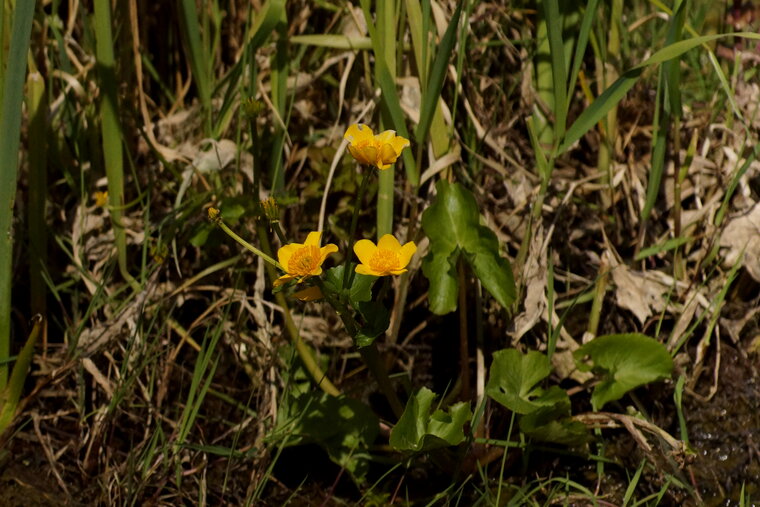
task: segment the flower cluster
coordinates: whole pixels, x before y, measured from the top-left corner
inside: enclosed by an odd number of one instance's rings
[[[354,244],[354,250],[361,263],[355,267],[355,272],[360,274],[380,277],[392,275],[399,275],[407,271],[407,267],[417,248],[414,242],[409,242],[403,245],[392,235],[387,234],[380,238],[376,246],[371,240],[363,239]],[[294,279],[298,284],[312,276],[319,276],[322,272],[322,266],[328,255],[338,251],[338,247],[334,244],[330,244],[320,247],[321,232],[310,232],[304,244],[296,243],[290,243],[278,249],[278,259],[285,273],[274,282],[274,286],[278,287]]]
[[[403,245],[392,235],[386,233],[375,245],[371,240],[363,239],[354,244],[354,251],[361,263],[355,267],[355,272],[364,275],[379,276],[399,275],[407,271],[407,267],[417,248],[414,242],[409,242]],[[359,163],[376,167],[381,170],[386,169],[397,160],[404,148],[409,147],[409,140],[395,134],[394,130],[387,130],[375,136],[370,127],[363,124],[353,124],[347,130],[343,137],[349,142],[348,150]],[[277,287],[295,279],[298,284],[312,276],[319,276],[322,272],[322,266],[328,255],[338,251],[336,244],[330,244],[320,247],[321,232],[311,232],[304,243],[290,243],[278,249],[278,261],[285,273],[275,281],[274,286]],[[317,288],[310,288],[297,292],[296,296],[303,300],[317,299],[321,294]]]

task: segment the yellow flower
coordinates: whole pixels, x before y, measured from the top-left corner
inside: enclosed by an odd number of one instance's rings
[[[338,251],[338,247],[334,244],[328,244],[320,248],[320,242],[321,232],[310,232],[307,237],[306,241],[302,244],[296,243],[291,243],[282,247],[278,251],[278,260],[287,274],[280,277],[274,282],[274,286],[277,287],[293,279],[297,279],[297,284],[311,276],[319,276],[322,272],[322,265],[328,255]]]
[[[375,136],[371,128],[363,124],[354,124],[349,127],[344,135],[344,139],[349,141],[348,149],[351,154],[360,164],[373,165],[382,170],[387,168],[396,161],[405,147],[409,146],[409,140],[395,134],[394,130],[387,130]]]
[[[108,191],[97,191],[93,193],[93,198],[95,202],[95,206],[99,207],[103,207],[107,205],[108,201]]]
[[[354,250],[361,263],[356,268],[356,273],[375,276],[399,275],[407,271],[406,267],[409,263],[417,248],[414,242],[408,242],[402,246],[394,236],[387,234],[379,239],[377,246],[368,239],[359,240],[354,246]]]

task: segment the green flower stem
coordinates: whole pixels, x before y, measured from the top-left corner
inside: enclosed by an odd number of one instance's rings
[[[282,245],[284,245],[288,243],[287,239],[284,234],[281,227],[280,228],[279,222],[270,222],[270,225],[276,234]]]
[[[377,381],[381,391],[387,399],[396,417],[400,418],[404,411],[404,407],[401,402],[392,385],[387,371],[379,353],[376,343],[372,342],[369,346],[358,348],[362,358]]]
[[[317,363],[312,350],[310,346],[303,341],[297,327],[294,322],[285,298],[282,292],[275,293],[276,302],[282,308],[285,319],[285,325],[298,354],[304,366],[319,387],[326,393],[333,396],[340,396],[341,392],[330,380]]]
[[[282,308],[285,321],[285,326],[296,350],[304,366],[319,387],[326,393],[333,396],[339,396],[341,392],[329,379],[319,366],[310,347],[303,341],[291,314],[285,298],[282,292],[276,292],[275,297],[276,303]],[[245,248],[259,256],[270,264],[267,270],[272,283],[277,277],[277,273],[272,266],[282,270],[282,266],[270,255],[248,243],[226,226],[217,215],[209,213],[213,220],[223,231]],[[257,232],[264,250],[271,253],[272,249],[267,236],[267,232],[264,224],[260,221],[257,225]]]
[[[220,218],[216,218],[215,223],[229,236],[241,245],[256,255],[262,258],[267,262],[279,269],[285,271],[283,267],[273,258],[244,240],[228,227]]]
[[[396,417],[399,419],[403,412],[404,407],[393,387],[389,377],[388,372],[382,360],[375,342],[370,345],[365,347],[360,347],[359,351],[366,365],[378,383],[378,387],[388,401]],[[315,285],[319,287],[322,292],[325,299],[335,310],[341,319],[347,331],[355,342],[355,337],[359,330],[359,326],[347,305],[334,296],[336,295],[328,290],[322,282],[321,279],[315,278]]]
[[[338,396],[342,394],[340,390],[334,385],[320,367],[316,360],[311,347],[302,340],[300,333],[293,319],[288,306],[286,298],[282,292],[276,292],[275,297],[276,303],[282,308],[285,322],[285,326],[293,344],[304,366],[319,387],[326,393],[333,396]],[[273,252],[268,238],[265,224],[260,221],[257,224],[257,233],[262,244],[262,248],[268,252]],[[268,274],[272,283],[277,277],[277,272],[269,266],[267,267]]]
[[[317,277],[313,278],[315,284],[321,291],[325,299],[333,308],[341,319],[347,331],[353,339],[356,335],[360,327],[347,305],[338,298],[334,297],[336,294],[328,289],[324,284],[321,279]]]
[[[381,287],[376,300],[381,303],[385,298],[391,285],[391,276],[386,276],[381,278],[383,278]]]
[[[349,287],[353,279],[354,271],[350,269],[350,262],[353,255],[353,248],[354,238],[358,222],[358,217],[362,202],[367,189],[372,172],[372,170],[365,170],[363,176],[357,196],[357,199],[355,204],[351,222],[344,270],[342,287],[345,289]]]

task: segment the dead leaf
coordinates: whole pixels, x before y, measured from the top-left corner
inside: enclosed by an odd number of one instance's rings
[[[618,262],[608,249],[604,254],[610,263],[612,276],[615,287],[616,301],[619,307],[630,310],[643,325],[653,312],[660,312],[665,309],[666,303],[664,296],[670,288],[645,273],[632,270],[625,265]]]
[[[728,248],[724,261],[727,266],[733,266],[737,261],[741,262],[751,277],[760,283],[760,204],[756,203],[747,213],[731,218],[720,237],[720,246]],[[743,251],[744,257],[740,260]]]

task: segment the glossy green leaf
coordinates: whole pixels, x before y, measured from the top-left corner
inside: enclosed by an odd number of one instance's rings
[[[604,380],[594,388],[591,399],[594,410],[599,410],[608,402],[618,400],[630,390],[643,385],[670,377],[673,366],[673,361],[665,346],[652,338],[638,333],[601,336],[584,345],[573,353],[579,369],[587,371],[591,370],[601,375]]]
[[[358,302],[358,308],[364,321],[363,325],[358,332],[355,338],[357,347],[363,347],[371,345],[374,340],[388,329],[390,322],[390,312],[386,307],[377,302],[368,301],[368,302]]]
[[[453,405],[447,410],[436,409],[431,413],[431,406],[436,396],[431,390],[423,387],[416,395],[410,398],[402,415],[395,427],[391,430],[390,445],[394,448],[401,451],[419,452],[444,447],[457,445],[465,440],[464,425],[473,417],[468,403],[462,402]]]
[[[423,274],[429,281],[428,300],[430,310],[435,314],[442,315],[454,311],[457,306],[458,284],[456,264],[460,252],[456,248],[448,253],[444,248],[442,252],[437,252],[432,244],[430,252],[423,260],[422,268]]]
[[[525,355],[515,349],[504,349],[494,353],[493,360],[490,368],[489,379],[486,389],[486,394],[499,403],[519,414],[528,414],[546,407],[553,407],[566,401],[567,395],[565,391],[555,385],[548,390],[542,389],[538,384],[550,374],[551,368],[549,358],[538,351],[528,351]]]
[[[371,289],[379,277],[364,275],[356,273],[352,278],[348,295],[349,301],[353,307],[358,309],[359,303],[371,301],[372,297]],[[325,271],[324,279],[324,283],[327,289],[339,294],[343,291],[343,275],[344,265],[340,265],[329,269]],[[350,269],[354,269],[356,264],[352,263]]]
[[[461,252],[485,288],[505,309],[515,300],[515,287],[511,267],[507,259],[500,256],[498,240],[493,232],[487,227],[480,224],[480,216],[477,204],[472,194],[461,185],[441,180],[436,184],[437,196],[422,216],[422,226],[430,241],[430,251],[423,261],[423,273],[430,282],[429,303],[431,311],[437,314],[445,314],[455,309],[458,284],[456,273],[456,263]]]
[[[520,418],[520,430],[525,434],[535,440],[569,446],[579,446],[589,441],[589,435],[587,426],[581,422],[566,418],[551,420],[543,424],[539,424],[532,419],[533,413]]]
[[[579,445],[585,443],[589,438],[587,426],[581,422],[570,420],[571,408],[570,399],[566,394],[553,405],[539,408],[535,411],[520,417],[519,424],[521,431],[535,440],[566,445]]]

